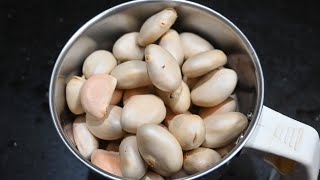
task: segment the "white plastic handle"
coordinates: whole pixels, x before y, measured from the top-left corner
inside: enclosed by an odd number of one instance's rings
[[[263,157],[277,169],[280,173],[285,174],[284,179],[314,180],[317,180],[320,164],[320,146],[319,135],[315,129],[307,125],[285,116],[265,106],[264,105],[259,122],[252,135],[246,144],[245,147],[255,151],[258,155]]]

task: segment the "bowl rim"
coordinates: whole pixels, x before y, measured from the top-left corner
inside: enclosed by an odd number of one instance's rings
[[[252,115],[252,121],[255,121],[249,123],[248,129],[242,137],[239,142],[230,154],[223,158],[218,164],[207,170],[188,176],[188,179],[194,179],[199,178],[213,171],[218,169],[223,166],[231,160],[244,146],[252,134],[256,127],[259,121],[263,105],[264,93],[264,83],[263,72],[260,63],[259,59],[253,47],[249,41],[246,37],[240,30],[237,26],[235,26],[232,22],[222,15],[216,11],[210,8],[200,4],[194,2],[183,0],[136,0],[119,4],[115,6],[105,10],[92,18],[76,31],[64,46],[59,55],[53,69],[50,81],[49,92],[49,107],[51,116],[55,127],[61,139],[66,146],[78,160],[79,160],[89,168],[95,172],[105,177],[116,180],[120,178],[123,179],[123,177],[119,177],[112,174],[106,172],[93,164],[88,160],[83,158],[75,147],[72,145],[64,134],[63,129],[61,125],[57,114],[55,110],[56,108],[55,103],[54,105],[55,85],[58,77],[58,73],[62,63],[63,59],[74,43],[85,31],[98,21],[109,14],[120,11],[124,9],[129,8],[133,5],[140,5],[147,2],[176,3],[180,5],[185,5],[197,8],[209,14],[214,16],[225,24],[241,38],[241,40],[245,45],[247,49],[250,53],[250,57],[253,62],[255,70],[255,74],[257,78],[257,93],[256,106]]]

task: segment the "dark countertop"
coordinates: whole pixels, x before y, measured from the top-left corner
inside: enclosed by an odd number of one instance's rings
[[[51,120],[48,107],[48,88],[51,72],[58,54],[71,35],[87,21],[104,10],[125,1],[108,0],[84,1],[31,0],[27,1],[9,0],[0,1],[1,22],[0,35],[0,76],[1,112],[3,116],[0,125],[3,129],[0,136],[0,179],[48,179],[102,179],[92,173],[68,151],[58,136]],[[265,81],[265,99],[264,104],[286,115],[296,119],[313,127],[320,133],[320,60],[319,41],[320,37],[318,8],[312,0],[299,1],[295,0],[265,0],[261,1],[247,0],[207,0],[199,2],[219,12],[236,24],[252,43],[259,57],[264,71]],[[232,163],[230,169],[223,179],[256,179],[263,180],[267,179],[270,166],[254,157],[241,157]]]

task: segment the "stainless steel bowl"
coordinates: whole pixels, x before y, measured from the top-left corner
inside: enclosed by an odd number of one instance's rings
[[[215,166],[205,171],[189,176],[188,179],[193,179],[201,177],[210,177],[210,179],[216,179],[220,176],[228,162],[237,155],[251,135],[258,121],[262,109],[264,89],[263,84],[263,75],[258,58],[252,46],[245,36],[235,25],[222,15],[215,11],[199,4],[183,0],[139,0],[118,5],[103,12],[93,18],[79,29],[71,38],[64,47],[57,60],[53,70],[50,85],[50,92],[49,97],[50,109],[53,121],[59,135],[66,146],[77,158],[89,168],[103,176],[113,179],[118,179],[118,177],[106,172],[94,165],[83,157],[69,139],[63,129],[63,125],[73,119],[65,104],[65,87],[70,77],[76,74],[81,74],[81,67],[85,59],[89,54],[98,49],[104,49],[111,50],[115,40],[125,33],[134,31],[138,31],[144,21],[150,16],[167,7],[175,8],[178,14],[178,18],[173,28],[180,32],[193,32],[207,39],[213,44],[215,48],[223,50],[228,56],[228,66],[236,71],[239,77],[239,82],[236,90],[240,104],[240,111],[249,116],[250,123],[247,129],[239,139],[235,148]]]

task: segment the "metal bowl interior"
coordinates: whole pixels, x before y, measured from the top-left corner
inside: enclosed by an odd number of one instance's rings
[[[82,162],[91,169],[100,174],[111,179],[117,179],[117,177],[102,170],[81,156],[81,155],[68,138],[63,129],[64,124],[70,121],[74,118],[68,110],[65,100],[65,88],[66,84],[72,75],[81,75],[81,67],[85,59],[89,54],[98,49],[105,49],[111,51],[114,41],[126,32],[139,31],[142,24],[148,17],[165,8],[170,7],[174,8],[178,14],[178,18],[173,28],[180,32],[193,32],[203,37],[212,43],[215,48],[223,50],[228,56],[228,66],[237,72],[239,80],[236,90],[240,106],[240,111],[245,114],[250,114],[250,124],[239,140],[235,148],[216,165],[206,171],[198,173],[187,178],[193,179],[201,177],[210,173],[210,179],[215,179],[219,174],[223,166],[240,151],[250,136],[258,121],[263,101],[263,75],[258,58],[253,48],[247,39],[243,34],[234,24],[217,12],[201,5],[192,2],[181,0],[158,0],[154,1],[142,0],[140,1],[133,1],[119,5],[105,11],[93,18],[79,29],[71,38],[67,43],[61,52],[56,62],[52,75],[50,85],[50,93],[49,97],[50,109],[54,124],[60,137],[71,152]]]

